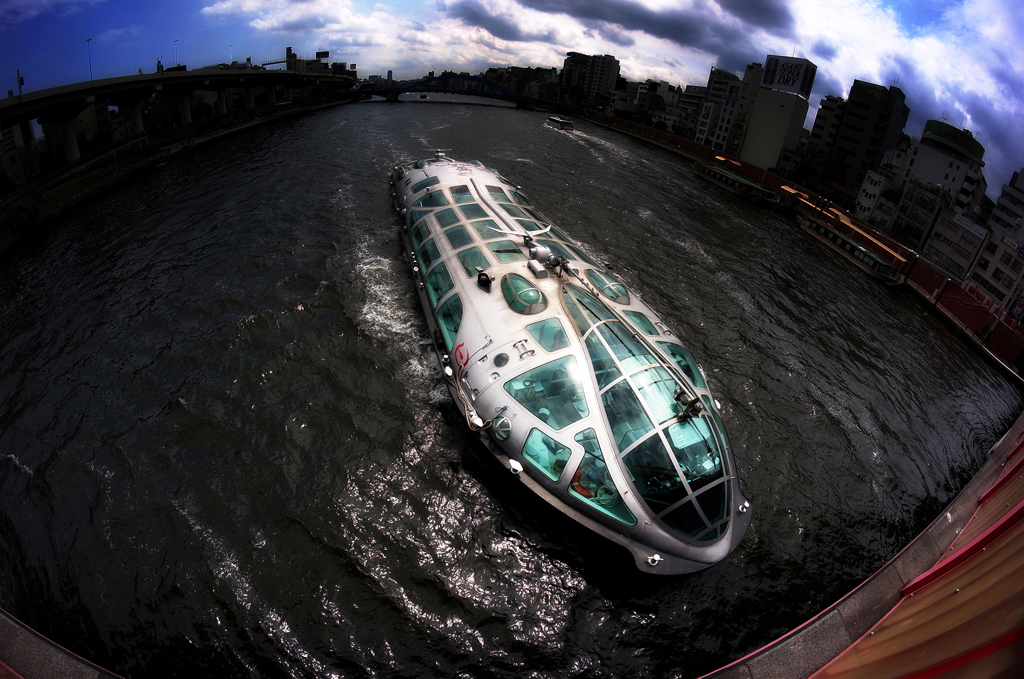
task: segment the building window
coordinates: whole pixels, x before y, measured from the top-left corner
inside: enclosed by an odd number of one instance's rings
[[[990,263],[988,259],[981,257],[977,265],[977,268],[983,271],[987,271]]]

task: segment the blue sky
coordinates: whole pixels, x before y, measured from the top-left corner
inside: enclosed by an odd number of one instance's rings
[[[623,75],[632,80],[655,78],[675,84],[704,84],[712,64],[741,74],[744,65],[773,53],[807,57],[818,65],[810,121],[822,95],[847,93],[855,78],[888,85],[898,79],[912,111],[907,133],[919,137],[926,119],[937,118],[970,129],[986,147],[986,175],[992,196],[1024,162],[1024,80],[1024,3],[1019,0],[703,0],[438,0],[380,3],[346,0],[55,0],[0,0],[0,85],[16,89],[15,69],[20,69],[28,91],[89,79],[90,46],[94,78],[153,71],[159,57],[168,66],[176,60],[192,68],[251,56],[255,63],[282,57],[287,46],[310,58],[318,49],[330,49],[332,61],[356,62],[360,75],[383,74],[390,68],[397,77],[418,77],[432,68],[478,73],[491,65],[561,67],[566,51],[615,55]]]

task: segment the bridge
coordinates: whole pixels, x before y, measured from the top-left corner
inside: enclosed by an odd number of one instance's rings
[[[210,68],[189,71],[180,66],[153,73],[110,78],[45,89],[0,99],[0,128],[28,125],[31,120],[38,119],[41,124],[61,124],[68,163],[78,160],[80,156],[74,125],[75,118],[88,106],[98,103],[110,105],[130,111],[134,134],[144,133],[142,106],[158,93],[178,99],[181,125],[191,124],[191,96],[196,91],[212,91],[217,93],[216,112],[225,115],[228,105],[227,91],[235,88],[244,90],[245,108],[254,108],[257,87],[265,91],[268,105],[277,104],[278,90],[288,102],[296,96],[308,97],[315,87],[334,92],[352,91],[355,83],[351,76],[326,73],[303,73],[286,70],[230,69]]]
[[[376,83],[368,83],[361,86],[358,91],[362,94],[384,97],[388,101],[398,101],[398,95],[405,93],[424,93],[470,95],[514,103],[518,108],[568,111],[571,107],[559,102],[541,99],[530,95],[518,94],[493,81],[476,76],[466,75],[445,74],[416,81],[391,81],[382,86]]]

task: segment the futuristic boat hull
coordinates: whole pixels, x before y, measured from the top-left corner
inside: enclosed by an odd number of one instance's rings
[[[435,157],[402,164],[392,170],[392,198],[403,223],[402,236],[446,384],[470,426],[509,471],[557,510],[631,552],[640,571],[673,575],[697,571],[721,561],[739,544],[751,520],[750,502],[741,494],[733,453],[704,373],[665,322],[653,310],[552,225],[519,187],[477,161],[459,162],[438,152]]]

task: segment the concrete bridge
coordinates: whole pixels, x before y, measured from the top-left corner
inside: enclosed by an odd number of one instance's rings
[[[417,81],[387,82],[382,86],[375,83],[368,83],[359,88],[360,93],[384,97],[388,101],[398,101],[398,95],[405,93],[435,93],[471,95],[514,103],[519,108],[532,110],[538,108],[549,110],[567,111],[568,107],[564,104],[514,92],[495,82],[476,76],[447,74]]]
[[[0,99],[0,128],[28,125],[31,120],[38,119],[41,124],[61,124],[68,162],[81,158],[74,128],[74,120],[87,106],[98,103],[116,106],[123,111],[130,111],[134,134],[144,132],[142,106],[156,93],[178,98],[181,125],[191,123],[191,96],[196,91],[215,91],[217,95],[216,112],[221,115],[227,112],[227,90],[234,88],[244,89],[246,109],[255,107],[255,90],[260,87],[266,92],[269,104],[276,104],[279,89],[287,101],[299,96],[308,97],[313,88],[318,87],[336,91],[351,91],[355,83],[351,76],[326,73],[301,73],[285,70],[227,69],[213,68],[190,71],[176,67],[155,73],[109,78],[46,89]],[[23,138],[28,138],[27,130],[23,130]]]

